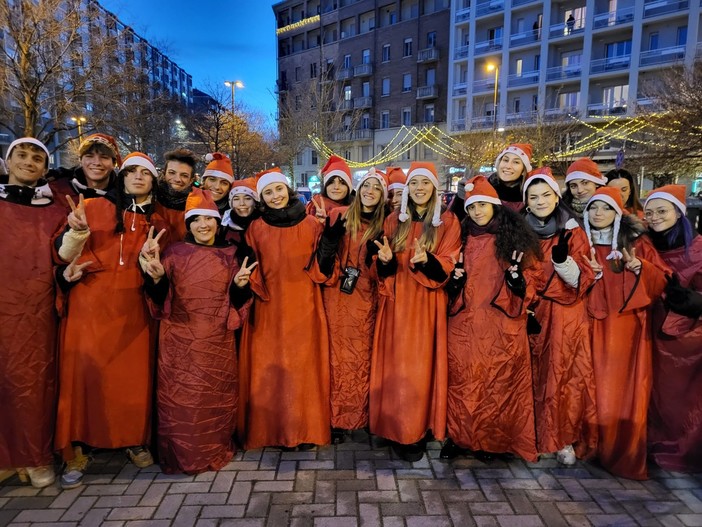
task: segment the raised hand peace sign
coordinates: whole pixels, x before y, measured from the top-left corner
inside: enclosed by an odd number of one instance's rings
[[[325,223],[325,221],[328,215],[325,209],[324,201],[323,197],[319,196],[319,204],[315,197],[311,198],[316,208],[315,216],[321,223]]]
[[[524,253],[522,252],[517,253],[516,249],[512,254],[510,263],[512,264],[507,270],[511,275],[512,278],[517,279],[519,276],[519,264],[521,263]]]
[[[75,204],[70,196],[66,195],[67,202],[71,209],[71,211],[68,216],[68,224],[70,228],[76,231],[84,231],[89,229],[89,224],[88,226],[85,210],[84,197],[82,193],[79,196],[78,206]]]
[[[162,229],[154,238],[154,226],[151,226],[148,233],[147,238],[142,247],[141,251],[141,255],[148,261],[155,257],[157,258],[160,250],[159,243],[160,238],[166,233],[166,229]]]
[[[590,266],[596,275],[598,275],[603,272],[603,266],[597,261],[596,252],[595,248],[591,248],[590,253],[590,258],[586,255],[581,255]]]
[[[248,284],[250,280],[250,276],[254,268],[258,265],[258,260],[249,266],[247,266],[248,260],[248,255],[243,261],[240,269],[237,273],[234,278],[234,282],[236,286],[240,288],[244,288]]]
[[[636,249],[632,248],[630,254],[625,247],[622,250],[623,260],[625,263],[625,268],[637,275],[638,275],[642,267],[642,263],[640,259],[636,258]]]
[[[414,255],[410,260],[411,263],[417,264],[421,264],[426,263],[428,259],[426,251],[426,245],[419,242],[419,240],[415,238],[414,249],[415,250]]]
[[[387,263],[391,261],[393,256],[392,250],[389,244],[387,236],[383,236],[383,241],[382,245],[378,240],[374,240],[374,244],[379,248],[378,255],[378,259],[383,263]]]
[[[74,282],[80,280],[83,274],[83,269],[87,267],[93,263],[92,261],[88,261],[81,264],[77,264],[77,260],[80,258],[80,254],[73,259],[63,272],[64,279],[68,282]]]
[[[453,279],[459,279],[465,275],[463,254],[462,250],[459,254],[459,258],[457,262],[452,255],[452,261],[454,265],[454,270]]]

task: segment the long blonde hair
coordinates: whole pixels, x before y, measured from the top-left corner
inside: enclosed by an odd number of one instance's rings
[[[361,243],[365,243],[369,240],[376,239],[382,230],[385,217],[385,201],[381,195],[381,198],[375,206],[371,220],[361,239]],[[357,193],[348,209],[346,217],[346,230],[349,234],[352,240],[356,240],[362,224],[362,205],[360,196]]]
[[[426,212],[423,221],[423,225],[422,234],[418,241],[425,246],[427,252],[431,252],[437,248],[438,227],[432,225],[434,208],[438,199],[439,199],[437,190],[434,187],[432,195],[427,205]],[[406,244],[411,228],[412,221],[411,220],[417,210],[414,201],[410,198],[407,203],[408,211],[410,218],[408,221],[400,222],[393,238],[392,243],[394,252],[400,252],[405,250]]]

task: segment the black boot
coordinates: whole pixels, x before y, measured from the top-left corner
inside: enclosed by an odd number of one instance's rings
[[[440,459],[450,460],[460,456],[468,454],[468,449],[462,448],[455,444],[449,437],[445,442],[440,452]]]
[[[345,442],[345,436],[346,430],[339,428],[331,428],[331,444],[341,444]]]
[[[425,449],[425,445],[423,441],[405,445],[397,443],[393,443],[392,446],[393,450],[397,456],[406,461],[411,462],[417,462],[423,458]]]

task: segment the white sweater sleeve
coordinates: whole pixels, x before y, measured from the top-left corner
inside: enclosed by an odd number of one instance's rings
[[[561,263],[557,263],[553,262],[554,269],[564,282],[575,289],[578,285],[580,273],[580,269],[571,256],[568,256],[565,262]]]

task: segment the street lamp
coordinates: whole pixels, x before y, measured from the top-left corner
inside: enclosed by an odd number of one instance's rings
[[[82,139],[82,126],[87,120],[86,118],[81,116],[82,117],[73,117],[69,118],[75,123],[76,123],[78,131],[78,137],[79,143]]]
[[[234,81],[225,81],[224,85],[231,88],[231,110],[234,114],[235,104],[235,88],[244,88],[243,82],[239,80]]]
[[[489,63],[487,65],[487,71],[495,71],[494,84],[493,112],[493,132],[495,133],[497,129],[497,104],[498,92],[499,70],[499,66],[495,64]]]

